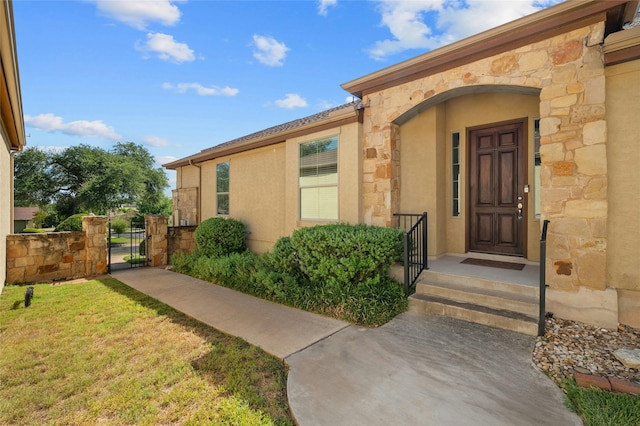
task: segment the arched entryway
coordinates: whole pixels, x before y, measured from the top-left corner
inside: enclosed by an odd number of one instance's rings
[[[450,90],[425,101],[399,117],[395,121],[399,151],[397,167],[399,178],[399,210],[405,212],[429,211],[429,255],[435,256],[447,253],[466,253],[471,251],[536,258],[534,247],[535,241],[528,241],[527,236],[537,234],[539,219],[536,215],[535,131],[539,116],[539,89],[516,86],[473,86]]]

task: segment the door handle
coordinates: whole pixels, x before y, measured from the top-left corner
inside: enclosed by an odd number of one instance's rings
[[[518,220],[522,220],[523,216],[522,215],[523,204],[522,202],[518,202],[517,206],[518,214]],[[519,198],[521,198],[520,196]]]

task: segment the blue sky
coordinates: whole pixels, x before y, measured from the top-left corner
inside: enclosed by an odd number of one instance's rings
[[[340,88],[340,84],[555,4],[558,0],[463,0],[361,1],[327,0],[253,1],[89,0],[83,1],[13,0],[23,105],[28,145],[56,149],[83,143],[108,149],[118,141],[131,141],[145,145],[161,164],[250,133],[305,116],[348,102],[351,95]]]

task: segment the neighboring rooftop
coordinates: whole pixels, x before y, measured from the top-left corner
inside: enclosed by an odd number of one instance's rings
[[[14,207],[14,215],[13,219],[19,221],[29,221],[33,220],[34,214],[40,209],[37,207]]]

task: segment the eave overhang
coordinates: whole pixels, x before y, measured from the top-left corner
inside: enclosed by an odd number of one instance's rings
[[[353,107],[347,106],[328,113],[326,118],[305,124],[296,125],[297,121],[302,123],[305,119],[297,120],[259,132],[206,149],[196,154],[163,165],[166,169],[174,170],[180,167],[196,164],[226,156],[284,142],[289,139],[295,138],[357,122],[362,123],[363,117],[361,103],[355,103]],[[271,133],[269,129],[277,129]],[[276,130],[282,128],[284,130]]]
[[[603,47],[605,65],[609,66],[621,63],[640,59],[640,26],[639,26],[610,34],[605,40]]]
[[[565,2],[435,50],[340,85],[343,89],[360,98],[371,93],[441,72],[552,37],[564,33],[599,22],[605,22],[605,36],[620,30],[625,23],[632,21],[638,8],[638,0],[570,0]]]
[[[20,85],[13,15],[12,2],[1,0],[0,5],[0,120],[3,132],[6,136],[9,150],[19,151],[25,146],[26,142]]]

